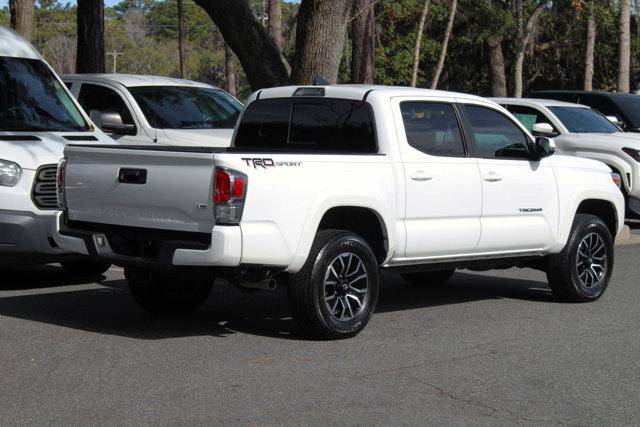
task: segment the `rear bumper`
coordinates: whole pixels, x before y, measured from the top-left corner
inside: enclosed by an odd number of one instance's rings
[[[126,254],[113,249],[110,234],[99,230],[83,229],[74,229],[66,226],[64,212],[58,212],[55,217],[53,236],[57,244],[62,248],[91,256],[92,258],[110,262],[117,265],[133,266],[160,269],[169,269],[182,266],[201,267],[231,267],[240,265],[242,250],[242,238],[240,226],[215,226],[212,231],[210,244],[184,239],[164,239],[157,249],[155,255],[148,257],[135,254]],[[132,228],[126,231],[129,237],[135,238],[138,231]]]
[[[54,217],[50,215],[38,215],[32,212],[24,211],[0,210],[0,265],[30,264],[54,262],[58,262],[69,253],[59,248],[54,241],[52,234],[52,222]]]

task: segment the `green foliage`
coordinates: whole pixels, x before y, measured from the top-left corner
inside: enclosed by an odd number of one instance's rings
[[[610,90],[615,87],[617,75],[618,35],[618,0],[554,0],[543,12],[533,34],[533,42],[526,52],[524,72],[525,93],[537,89],[565,88],[570,89],[581,88],[583,84],[587,13],[587,1],[595,1],[597,29],[594,88]],[[113,52],[117,52],[117,72],[160,75],[177,77],[179,73],[177,31],[177,9],[175,0],[122,0],[117,6],[106,9],[106,24],[105,39],[107,72],[113,68]],[[452,36],[439,88],[487,95],[491,92],[487,40],[492,37],[502,40],[508,87],[512,85],[512,68],[516,22],[512,0],[459,0]],[[377,83],[389,85],[406,85],[410,83],[417,26],[424,0],[376,1],[376,39],[375,78]],[[184,0],[188,78],[225,87],[224,41],[209,16],[191,0]],[[38,0],[36,10],[32,42],[58,72],[73,72],[75,63],[76,25],[76,8],[68,3],[63,4],[55,0]],[[431,0],[420,53],[418,86],[429,87],[436,65],[449,12],[450,0]],[[284,56],[291,59],[294,46],[297,3],[283,3]],[[632,60],[631,87],[637,89],[640,85],[640,33],[638,15],[632,18]],[[340,71],[341,81],[349,82],[350,47],[347,43]],[[239,96],[244,98],[250,90],[238,62],[236,66]],[[525,21],[535,6],[537,0],[523,0]],[[263,16],[265,1],[251,0],[257,17]],[[9,14],[7,7],[0,9],[0,24],[9,25]]]

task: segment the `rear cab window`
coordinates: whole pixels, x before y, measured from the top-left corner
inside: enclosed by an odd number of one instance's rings
[[[232,147],[245,150],[332,153],[374,154],[378,151],[372,107],[364,101],[332,98],[271,98],[253,101],[247,108],[243,115]]]
[[[466,153],[461,131],[453,106],[449,103],[417,101],[409,101],[400,103],[400,107],[408,145],[428,155],[450,157],[465,157]]]

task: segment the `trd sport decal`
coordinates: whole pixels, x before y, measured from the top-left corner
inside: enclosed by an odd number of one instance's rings
[[[261,167],[264,168],[286,166],[301,166],[301,162],[274,161],[273,159],[269,158],[241,158],[241,160],[245,161],[248,166],[254,165],[252,166],[255,168]]]

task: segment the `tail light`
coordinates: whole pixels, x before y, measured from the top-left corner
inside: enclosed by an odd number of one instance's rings
[[[237,224],[240,222],[245,201],[248,177],[245,174],[231,169],[221,168],[216,168],[215,173],[215,180],[213,200],[215,206],[216,224],[228,225]]]
[[[57,204],[60,209],[66,209],[65,179],[66,177],[66,159],[62,159],[59,163],[57,171],[56,190]]]

